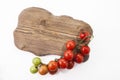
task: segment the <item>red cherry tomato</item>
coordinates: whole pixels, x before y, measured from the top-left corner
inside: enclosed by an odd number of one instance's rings
[[[72,69],[74,65],[74,61],[70,61],[69,60],[67,69]]]
[[[50,61],[48,64],[48,70],[51,71],[56,71],[58,69],[58,65],[56,61]]]
[[[73,50],[74,49],[76,45],[75,41],[71,40],[66,43],[66,48],[69,50]]]
[[[82,39],[83,39],[89,36],[90,35],[86,30],[85,32],[81,32],[79,36],[81,40]]]
[[[84,58],[82,54],[78,53],[74,56],[76,57],[74,58],[76,63],[80,63],[83,62]]]
[[[89,55],[84,55],[84,61],[82,62],[85,62],[89,59]]]
[[[64,53],[64,58],[68,61],[72,60],[74,55],[72,51],[70,50],[66,50]]]
[[[80,50],[83,55],[88,55],[90,51],[90,48],[87,46],[82,46]]]
[[[63,69],[68,67],[68,62],[63,58],[62,58],[58,60],[58,64],[59,68],[63,68]]]

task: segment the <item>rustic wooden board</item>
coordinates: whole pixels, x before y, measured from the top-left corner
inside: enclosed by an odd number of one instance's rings
[[[93,32],[90,26],[86,23],[82,21],[74,19],[71,17],[63,15],[64,16],[55,16],[51,14],[53,13],[48,12],[48,11],[41,8],[31,7],[32,8],[28,8],[24,10],[23,10],[19,16],[18,25],[14,32],[14,40],[15,44],[19,49],[31,52],[35,54],[36,55],[45,55],[49,54],[62,55],[65,48],[64,46],[67,41],[70,40],[75,40],[78,35],[81,31],[88,31],[92,36]]]

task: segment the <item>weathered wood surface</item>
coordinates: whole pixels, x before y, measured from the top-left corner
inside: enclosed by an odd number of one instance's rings
[[[23,10],[19,16],[18,25],[14,32],[14,40],[15,44],[18,48],[22,50],[31,52],[35,54],[36,55],[44,55],[49,54],[62,55],[64,50],[64,46],[67,41],[70,40],[76,39],[76,36],[82,31],[88,31],[92,36],[92,30],[90,26],[86,23],[82,21],[71,18],[73,17],[65,16],[55,16],[51,13],[46,10],[40,8],[32,7],[30,8],[26,8],[28,9]]]

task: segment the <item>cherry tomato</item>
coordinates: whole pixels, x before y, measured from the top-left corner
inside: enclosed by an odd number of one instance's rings
[[[66,48],[69,50],[73,50],[74,49],[76,45],[75,41],[71,40],[66,43]]]
[[[48,73],[48,69],[47,65],[41,65],[39,69],[39,74],[44,75]]]
[[[39,57],[35,57],[36,58],[33,58],[32,62],[37,68],[41,63],[41,59]]]
[[[50,61],[48,64],[48,70],[50,71],[54,71],[58,69],[58,65],[56,61]]]
[[[33,73],[33,74],[38,72],[38,68],[34,65],[30,67],[30,72]]]
[[[72,69],[74,65],[74,61],[70,61],[69,60],[67,69]]]
[[[82,39],[83,39],[89,36],[90,35],[86,30],[85,32],[81,32],[79,36],[81,40]]]
[[[63,58],[62,58],[58,60],[58,64],[59,68],[63,68],[63,69],[68,67],[68,62]]]
[[[72,51],[70,50],[66,50],[64,53],[64,58],[68,61],[72,60],[74,55]]]
[[[80,49],[81,53],[84,55],[88,55],[90,51],[90,48],[87,46],[82,46]]]
[[[89,59],[89,55],[84,55],[84,61],[82,62],[85,62]]]
[[[74,59],[76,63],[79,63],[83,62],[84,58],[82,54],[78,53],[76,54]]]

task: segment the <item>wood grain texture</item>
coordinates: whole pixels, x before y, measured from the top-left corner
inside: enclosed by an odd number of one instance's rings
[[[74,19],[71,17],[63,15],[64,16],[55,16],[51,13],[46,10],[45,10],[41,8],[31,7],[32,8],[28,8],[24,10],[23,10],[19,16],[18,25],[14,32],[14,40],[15,44],[18,48],[22,50],[31,52],[35,54],[36,55],[44,55],[51,54],[58,55],[62,55],[65,48],[64,46],[67,41],[70,40],[75,40],[78,35],[81,31],[88,31],[92,36],[93,32],[90,26],[86,23],[82,21]]]

